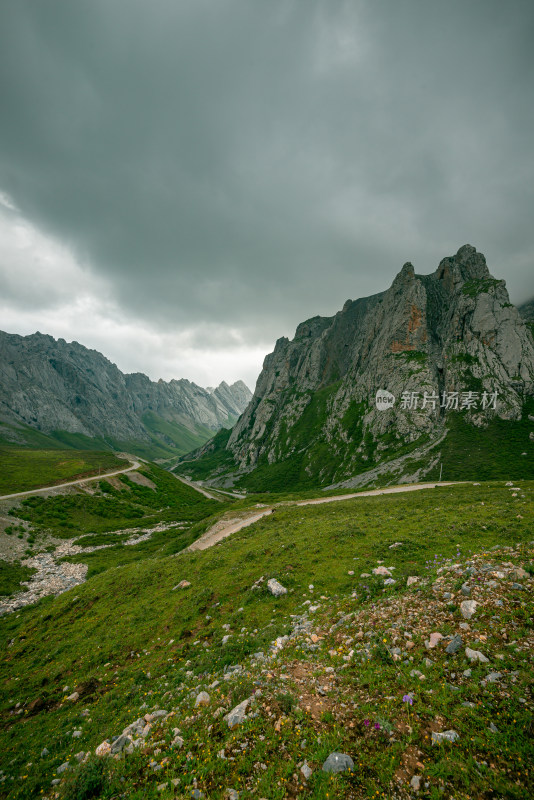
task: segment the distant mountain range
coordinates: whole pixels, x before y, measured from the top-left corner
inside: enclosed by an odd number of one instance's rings
[[[453,256],[443,259],[434,274],[417,276],[411,263],[405,264],[387,291],[355,301],[349,299],[334,317],[314,317],[299,325],[292,341],[282,337],[265,360],[252,400],[231,432],[223,431],[188,457],[182,471],[220,486],[238,486],[254,490],[286,490],[294,488],[357,486],[369,483],[391,483],[428,477],[449,479],[534,476],[534,377],[533,302],[524,304],[520,313],[510,302],[504,281],[490,275],[484,256],[466,244]]]
[[[149,458],[164,458],[189,451],[208,439],[223,426],[231,428],[246,407],[252,395],[247,386],[240,380],[230,386],[223,381],[216,389],[207,390],[186,379],[154,382],[142,373],[124,374],[104,356],[79,344],[39,333],[23,336],[0,332],[0,441],[23,444],[39,443],[45,446],[47,440],[69,446],[78,447],[126,449]]]

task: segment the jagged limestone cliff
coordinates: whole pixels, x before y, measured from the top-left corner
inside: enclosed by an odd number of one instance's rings
[[[241,380],[231,387],[224,382],[211,393],[188,380],[152,381],[143,373],[124,374],[104,356],[75,342],[69,343],[38,333],[25,337],[0,332],[0,421],[14,425],[26,425],[45,433],[62,432],[103,439],[117,445],[126,445],[135,450],[136,444],[146,448],[172,449],[184,452],[203,441],[222,426],[232,426],[252,395]],[[17,432],[11,428],[11,437],[17,442]],[[8,435],[8,429],[3,428],[4,437]]]
[[[243,485],[259,490],[261,478],[266,488],[296,485],[354,485],[388,472],[394,480],[428,472],[441,458],[440,444],[460,421],[483,431],[495,420],[520,422],[534,389],[534,344],[531,333],[510,300],[503,281],[491,277],[483,255],[467,244],[453,256],[444,259],[432,275],[416,275],[412,264],[405,264],[388,290],[368,298],[345,302],[343,309],[331,318],[315,317],[298,326],[294,340],[278,339],[273,353],[267,356],[252,399],[225,444],[226,455],[219,467],[206,476],[227,484],[240,480]],[[387,390],[396,400],[387,410],[378,410],[375,400],[378,390]]]

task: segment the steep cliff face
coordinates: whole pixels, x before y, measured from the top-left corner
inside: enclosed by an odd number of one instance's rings
[[[0,332],[0,418],[3,422],[27,425],[46,433],[61,431],[93,437],[103,437],[119,442],[159,443],[173,448],[177,436],[184,435],[189,447],[209,437],[209,432],[234,423],[252,395],[241,381],[230,388],[225,382],[212,393],[187,380],[153,381],[141,373],[126,375],[100,353],[90,350],[75,342],[69,343],[39,333],[24,337]],[[186,436],[187,431],[194,434],[193,438]]]
[[[453,415],[474,426],[482,429],[494,419],[520,421],[526,400],[534,392],[534,344],[531,333],[510,300],[503,281],[492,278],[483,255],[467,244],[453,256],[444,259],[432,275],[417,276],[411,263],[405,264],[387,291],[368,298],[346,302],[342,310],[330,318],[316,317],[298,326],[294,340],[280,339],[266,359],[251,402],[233,430],[226,447],[232,454],[241,481],[259,489],[254,474],[279,482],[338,484],[395,459],[427,455],[427,468],[440,456],[429,451],[447,435]],[[375,402],[378,390],[387,390],[396,400],[382,411]]]

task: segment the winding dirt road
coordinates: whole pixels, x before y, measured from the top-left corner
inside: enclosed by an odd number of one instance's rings
[[[129,467],[124,468],[110,472],[84,478],[51,486],[0,496],[0,501],[30,495],[62,488],[81,484],[126,473],[138,469],[141,465],[141,463],[137,461],[131,461]]]
[[[276,506],[271,506],[238,519],[229,520],[225,526],[223,519],[218,522],[182,552],[192,552],[205,550],[238,531],[253,524],[265,516],[272,514]],[[290,506],[300,506],[313,505],[379,495],[407,492],[452,485],[454,482],[439,482],[435,483],[409,484],[406,485],[360,492],[305,500],[284,504]],[[200,490],[199,487],[195,487],[193,483],[189,483],[189,485]]]

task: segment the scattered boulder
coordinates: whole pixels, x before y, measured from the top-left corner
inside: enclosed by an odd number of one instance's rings
[[[432,739],[432,744],[440,744],[446,741],[453,743],[459,738],[459,734],[452,729],[444,732],[432,732],[431,741]]]
[[[471,619],[476,610],[477,606],[477,602],[473,600],[465,600],[460,605],[460,609],[462,616],[466,619]]]
[[[392,575],[391,571],[387,568],[383,566],[377,566],[379,567],[372,569],[373,574],[380,576],[383,576],[392,577]]]
[[[56,774],[61,774],[69,768],[69,763],[67,762],[63,762],[56,770]]]
[[[480,652],[466,647],[465,653],[466,657],[472,662],[489,663],[489,659]]]
[[[418,582],[419,580],[420,579],[416,576],[409,576],[407,579],[407,587],[409,587]]]
[[[210,697],[208,693],[202,690],[197,696],[195,702],[195,707],[205,706],[209,705]]]
[[[67,701],[76,702],[79,698],[79,693],[75,691],[69,695],[66,699]]]
[[[306,781],[309,779],[313,773],[313,771],[309,766],[306,761],[303,762],[305,763],[301,766],[300,771]]]
[[[173,591],[177,589],[183,589],[187,588],[191,586],[190,582],[184,579],[185,580],[180,581],[172,590]]]
[[[446,648],[445,652],[450,655],[456,654],[461,648],[463,644],[462,637],[458,634],[456,634],[449,643]]]
[[[107,756],[111,754],[111,746],[109,742],[103,741],[95,750],[95,755],[100,757]]]
[[[112,743],[110,752],[112,755],[120,753],[128,746],[131,744],[131,740],[129,736],[122,734],[115,739]]]
[[[350,770],[354,770],[354,763],[350,756],[337,752],[333,752],[328,757],[322,766],[322,770],[329,773],[338,773]]]
[[[425,641],[425,647],[428,649],[432,649],[437,646],[437,645],[443,638],[442,634],[438,632],[433,632],[430,636],[429,640]]]
[[[242,724],[246,717],[247,708],[250,702],[251,698],[247,698],[231,710],[224,718],[227,723],[231,731]]]
[[[271,594],[276,597],[279,597],[287,594],[287,589],[283,586],[276,580],[276,579],[272,578],[267,581],[267,587]]]

